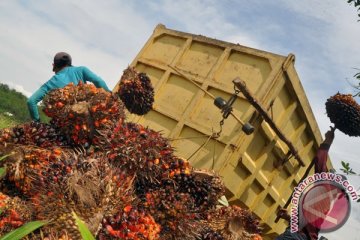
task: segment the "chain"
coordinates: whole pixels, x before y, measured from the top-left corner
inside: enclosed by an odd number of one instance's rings
[[[221,129],[217,132],[213,134],[213,138],[217,138],[221,136],[220,135],[222,131],[222,127],[224,124],[224,119],[226,118],[223,118],[220,122],[219,124],[220,128]]]
[[[213,137],[216,138],[220,137],[220,133],[221,134],[223,129],[224,121],[228,117],[232,110],[232,108],[231,106],[234,102],[237,96],[240,92],[241,91],[237,89],[235,85],[234,86],[234,93],[228,101],[227,105],[228,104],[229,104],[226,109],[226,111],[225,113],[223,109],[222,111],[223,113],[222,117],[223,116],[222,120],[219,123],[220,128],[219,132],[213,134]]]

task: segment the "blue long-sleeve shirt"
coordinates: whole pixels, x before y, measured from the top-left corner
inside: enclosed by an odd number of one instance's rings
[[[32,119],[37,121],[40,119],[38,110],[37,105],[44,97],[48,92],[54,89],[58,88],[62,88],[70,83],[74,83],[76,86],[80,81],[87,82],[92,82],[96,87],[105,89],[106,91],[110,91],[105,82],[100,77],[96,75],[87,68],[82,66],[79,67],[69,66],[64,68],[58,72],[50,79],[45,83],[28,99],[27,103],[30,114]]]

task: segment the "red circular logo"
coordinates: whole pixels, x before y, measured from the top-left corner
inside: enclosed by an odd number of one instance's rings
[[[328,232],[333,231],[341,227],[347,220],[349,216],[350,212],[350,202],[348,198],[347,194],[344,189],[343,189],[334,183],[330,181],[320,181],[322,182],[317,182],[312,186],[308,190],[302,197],[300,201],[300,212],[306,223],[311,225],[317,228],[322,232]]]

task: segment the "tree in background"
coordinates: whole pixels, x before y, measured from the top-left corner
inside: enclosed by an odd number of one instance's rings
[[[360,10],[360,0],[347,0],[348,3],[353,4],[354,4],[354,5],[357,9],[358,13]],[[360,13],[358,15],[360,18]],[[358,21],[360,21],[359,19]]]
[[[12,118],[14,122],[19,123],[23,123],[28,121],[32,121],[27,107],[27,97],[23,94],[13,89],[12,88],[11,90],[7,84],[0,83],[0,114],[3,115],[4,113],[8,113],[12,114]],[[45,115],[41,110],[40,112],[39,110],[42,121],[46,121],[47,117]]]
[[[4,84],[0,84],[0,113],[3,113],[8,112],[14,115],[13,116],[13,117],[16,121],[21,122],[30,121],[31,119],[27,109],[26,100],[27,102],[27,97],[21,93],[13,89],[10,89],[8,85]]]

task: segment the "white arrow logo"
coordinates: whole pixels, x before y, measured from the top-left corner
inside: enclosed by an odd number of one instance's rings
[[[331,201],[330,202],[329,206],[324,206],[323,207],[324,210],[327,207],[329,207],[329,210],[325,213],[327,214],[331,212],[333,208],[336,201],[341,194],[337,189],[334,189],[330,191],[325,187],[321,186],[320,186],[316,189],[321,188],[323,189],[320,191],[316,191],[317,196],[308,201],[305,201],[304,205],[304,209],[315,216],[316,216],[334,224],[338,223],[337,219],[327,215],[326,216],[324,212],[319,211],[319,210],[314,208],[313,206],[318,203],[321,202],[320,204],[324,204],[324,201],[321,200],[327,199]],[[321,194],[318,193],[320,192]]]

